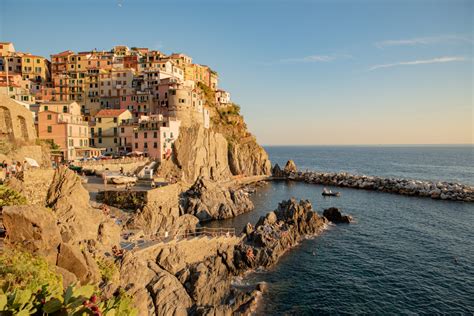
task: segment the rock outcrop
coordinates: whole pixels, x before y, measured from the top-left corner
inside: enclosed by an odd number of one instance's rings
[[[312,236],[320,234],[325,227],[327,222],[325,218],[319,216],[313,210],[310,201],[300,201],[299,203],[294,199],[280,202],[276,211],[268,213],[265,217],[261,217],[254,229],[249,224],[244,231],[246,235],[243,243],[237,247],[234,256],[234,262],[236,269],[240,271],[261,266],[266,267],[270,266],[276,263],[280,256],[290,248],[296,245],[307,236]]]
[[[194,215],[202,222],[208,221],[214,219],[222,219],[234,217],[245,212],[252,210],[254,206],[247,193],[240,189],[230,188],[223,186],[216,182],[200,177],[188,191],[184,193],[185,201],[183,209],[185,213]]]
[[[97,265],[95,261],[87,251],[83,250],[82,251],[77,247],[63,242],[60,246],[57,261],[57,266],[66,270],[74,274],[77,278],[82,284],[97,283],[100,279],[100,273]]]
[[[72,171],[65,167],[60,167],[56,171],[47,195],[46,203],[53,211],[58,221],[58,225],[60,229],[63,242],[74,243],[78,243],[90,240],[104,242],[103,246],[108,247],[119,242],[121,229],[111,219],[106,216],[99,210],[92,208],[89,202],[89,195],[86,189],[82,186],[81,179]]]
[[[229,144],[229,163],[230,169],[233,175],[242,175],[246,176],[261,175],[269,175],[271,171],[271,163],[265,150],[258,144],[253,136],[250,136],[245,138],[241,138],[236,141]]]
[[[148,191],[146,205],[140,210],[133,214],[126,224],[127,229],[141,229],[146,236],[151,236],[159,232],[163,233],[166,231],[170,232],[174,231],[193,230],[200,221],[195,217],[188,214],[180,215],[180,196],[184,188],[179,184],[173,184]]]
[[[57,226],[56,219],[52,211],[43,207],[39,207],[30,205],[24,205],[22,206],[7,206],[3,208],[3,223],[7,232],[7,239],[9,243],[27,250],[32,253],[44,256],[49,262],[56,263],[57,248],[62,241],[60,232]]]
[[[181,127],[179,136],[174,144],[174,148],[172,160],[163,162],[161,173],[168,168],[166,173],[170,173],[171,167],[166,165],[173,164],[177,167],[174,177],[184,181],[193,183],[199,177],[204,177],[219,181],[226,180],[232,175],[229,168],[228,155],[228,145],[224,136],[209,129],[204,128],[201,124],[194,124],[194,125]]]
[[[289,174],[292,173],[297,172],[297,168],[295,162],[292,160],[288,160],[284,168],[284,172],[285,174]]]
[[[338,208],[330,207],[332,208],[325,209],[323,213],[324,217],[331,222],[336,223],[349,223],[352,221],[352,217],[348,215],[342,215],[339,209]]]

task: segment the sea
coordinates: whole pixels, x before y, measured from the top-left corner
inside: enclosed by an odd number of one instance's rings
[[[338,315],[342,314],[359,315],[474,315],[474,203],[446,201],[346,188],[327,187],[332,190],[342,192],[340,197],[321,197],[322,186],[302,183],[280,181],[268,183],[258,189],[251,197],[255,205],[255,210],[232,219],[212,222],[211,226],[232,226],[240,231],[247,222],[255,224],[259,217],[276,208],[279,202],[294,197],[298,199],[308,199],[319,214],[327,207],[337,207],[354,217],[355,222],[350,224],[332,225],[320,236],[306,240],[283,256],[277,265],[267,270],[256,271],[244,277],[240,285],[251,286],[263,281],[268,283],[268,291],[260,302],[256,315]],[[272,161],[283,167],[288,159],[293,159],[300,170],[314,170],[328,172],[344,172],[389,177],[456,182],[474,185],[474,146],[311,146],[265,147]]]

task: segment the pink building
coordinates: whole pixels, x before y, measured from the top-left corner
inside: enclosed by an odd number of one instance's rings
[[[63,154],[64,159],[69,160],[75,160],[83,157],[87,157],[100,154],[100,150],[89,147],[89,132],[88,123],[84,121],[80,113],[80,106],[75,102],[45,102],[40,105],[38,116],[38,135],[40,139],[50,140],[60,147],[60,149]]]
[[[153,112],[153,104],[154,106],[153,99],[154,101],[153,95],[146,92],[141,92],[137,91],[136,93],[120,97],[120,109],[124,109],[129,110],[132,114],[136,121],[142,116],[147,115]]]
[[[138,123],[120,125],[120,143],[121,149],[128,152],[135,151],[142,152],[154,159],[160,160],[169,158],[172,152],[172,145],[179,135],[180,121],[172,118],[165,118],[161,115],[153,115],[149,116],[142,116]]]

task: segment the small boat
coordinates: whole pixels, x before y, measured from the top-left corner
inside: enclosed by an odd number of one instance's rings
[[[340,192],[322,192],[322,196],[331,196],[338,197],[340,196]]]

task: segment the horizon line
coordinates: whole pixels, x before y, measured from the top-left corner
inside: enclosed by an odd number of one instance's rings
[[[334,146],[390,146],[474,146],[474,143],[439,143],[426,144],[421,143],[417,144],[392,143],[390,144],[263,144],[260,146],[267,147],[304,147],[319,146],[323,147]]]

